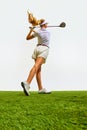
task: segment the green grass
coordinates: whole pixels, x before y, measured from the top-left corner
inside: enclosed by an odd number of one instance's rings
[[[0,92],[0,130],[87,130],[87,91],[55,91],[57,92],[52,92],[52,94],[39,94],[36,92],[31,92],[31,95],[29,96],[25,96],[23,92]]]

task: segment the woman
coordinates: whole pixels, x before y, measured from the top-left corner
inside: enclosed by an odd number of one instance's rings
[[[32,80],[36,73],[36,78],[38,86],[38,91],[39,89],[38,93],[43,93],[48,94],[46,93],[50,93],[52,92],[48,92],[44,87],[43,89],[41,78],[41,67],[43,63],[45,63],[49,52],[49,48],[50,34],[46,29],[47,27],[47,22],[43,21],[40,25],[40,29],[37,31],[36,31],[32,28],[30,28],[30,31],[26,38],[26,40],[30,40],[36,37],[38,38],[38,44],[37,44],[35,49],[34,50],[32,57],[35,61],[35,63],[31,70],[30,71],[29,75],[26,81],[25,82],[21,82],[21,86],[23,87],[24,92],[27,96],[30,95],[29,91],[30,87],[30,84]]]

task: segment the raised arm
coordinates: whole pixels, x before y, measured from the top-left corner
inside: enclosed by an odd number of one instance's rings
[[[30,40],[34,38],[34,35],[33,37],[32,32],[36,32],[32,29],[34,28],[30,28],[30,32],[28,34],[26,38],[26,40]]]

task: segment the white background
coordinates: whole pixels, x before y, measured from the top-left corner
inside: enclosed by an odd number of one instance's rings
[[[43,86],[47,88],[47,89],[56,90],[87,90],[87,4],[86,0],[43,0],[45,1],[39,0],[21,0],[23,1],[15,0],[2,0],[4,1],[0,1],[0,90],[18,90],[16,91],[22,90],[21,85],[20,87],[20,82],[26,80],[29,72],[34,63],[34,62],[31,57],[33,50],[36,46],[37,40],[26,41],[26,36],[29,30],[29,28],[27,28],[31,25],[28,23],[27,16],[27,9],[28,9],[38,18],[45,18],[50,25],[58,25],[63,21],[67,22],[66,23],[66,28],[50,28],[49,30],[51,33],[50,51],[46,64],[43,65],[42,70]],[[35,78],[34,79],[31,84],[31,90],[38,90]]]

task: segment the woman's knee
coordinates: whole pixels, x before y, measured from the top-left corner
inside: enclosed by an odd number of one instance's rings
[[[39,71],[40,71],[41,67],[44,62],[44,58],[40,57],[35,60],[35,64],[34,67],[36,72]]]
[[[37,73],[41,67],[41,65],[40,64],[36,64],[35,63],[34,68],[36,72]]]

